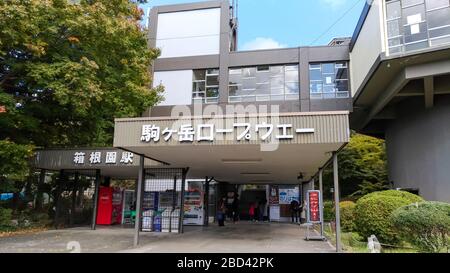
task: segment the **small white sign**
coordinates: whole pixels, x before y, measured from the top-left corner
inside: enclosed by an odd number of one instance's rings
[[[418,24],[413,24],[415,25],[411,25],[411,33],[412,35],[420,33],[420,25]]]
[[[422,21],[421,15],[419,12],[418,14],[412,15],[407,17],[407,21],[408,25],[411,25],[419,23]]]

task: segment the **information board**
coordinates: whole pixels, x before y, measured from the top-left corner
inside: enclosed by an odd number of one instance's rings
[[[308,209],[307,218],[308,223],[321,223],[322,217],[322,213],[321,206],[322,208],[321,199],[321,195],[320,191],[312,190],[307,192]]]

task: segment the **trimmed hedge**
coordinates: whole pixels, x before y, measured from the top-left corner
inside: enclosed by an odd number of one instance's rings
[[[380,242],[390,244],[395,244],[399,242],[400,238],[390,221],[390,216],[393,211],[401,207],[417,202],[423,201],[423,199],[416,195],[406,192],[391,190],[386,191],[376,192],[367,195],[358,200],[355,208],[356,230],[363,237],[367,238],[373,235],[377,236]]]
[[[423,202],[418,204],[413,204],[399,208],[392,213],[390,220],[392,222],[395,229],[404,240],[408,242],[422,252],[433,253],[438,253],[448,246],[448,237],[450,234],[450,204],[437,202]]]
[[[380,191],[371,193],[364,196],[359,199],[359,200],[363,200],[366,198],[370,198],[374,196],[386,196],[402,198],[407,199],[410,203],[410,204],[419,202],[423,202],[424,200],[423,198],[419,196],[405,191],[395,190],[388,190],[384,191]]]
[[[355,209],[356,205],[354,202],[350,201],[342,201],[344,202],[340,202],[340,217],[342,230],[347,232],[351,232],[355,230]]]

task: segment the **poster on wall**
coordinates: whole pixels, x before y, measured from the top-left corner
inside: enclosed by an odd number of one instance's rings
[[[280,188],[279,191],[279,204],[284,205],[290,205],[290,203],[294,200],[300,202],[299,197],[299,188],[297,187],[293,188],[283,188],[285,189]]]
[[[278,186],[272,186],[270,187],[269,198],[269,204],[272,205],[278,205],[279,203],[279,195]]]
[[[185,193],[184,210],[184,216],[183,225],[204,225],[204,205],[203,207],[204,199],[204,195],[202,182],[189,181],[188,184],[188,189]]]

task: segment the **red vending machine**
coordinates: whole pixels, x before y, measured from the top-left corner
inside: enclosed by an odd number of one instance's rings
[[[106,225],[121,224],[122,218],[122,212],[123,192],[120,188],[104,187],[100,187],[99,192],[98,206],[97,217],[97,225]]]

